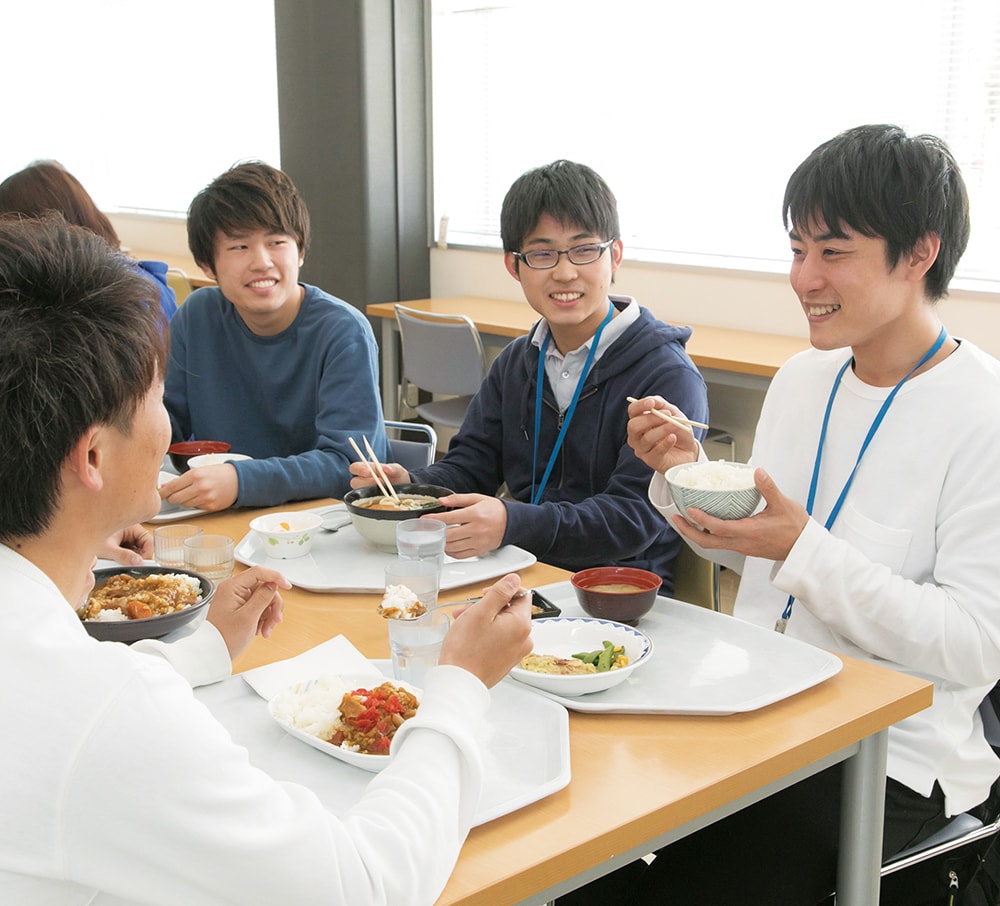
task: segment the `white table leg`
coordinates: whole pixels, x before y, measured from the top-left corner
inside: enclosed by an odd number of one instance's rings
[[[883,730],[862,740],[858,752],[844,762],[837,883],[837,906],[877,906],[879,899],[879,888],[883,831],[888,730]]]

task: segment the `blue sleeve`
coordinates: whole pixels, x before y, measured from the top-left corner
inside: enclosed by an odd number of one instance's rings
[[[148,260],[138,261],[139,266],[158,288],[160,307],[168,323],[171,322],[178,309],[175,292],[169,285],[166,278],[168,266],[165,262]]]

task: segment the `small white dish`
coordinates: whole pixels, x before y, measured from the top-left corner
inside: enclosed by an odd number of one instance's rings
[[[268,557],[283,559],[290,559],[302,557],[309,553],[314,539],[324,520],[319,514],[307,511],[292,511],[265,515],[257,517],[250,522],[250,529],[260,537]]]
[[[569,675],[543,674],[515,666],[509,675],[519,682],[556,695],[573,697],[604,691],[625,681],[633,671],[647,662],[652,655],[653,645],[649,637],[639,630],[621,623],[593,618],[557,617],[536,619],[532,623],[532,641],[534,653],[570,658],[575,653],[600,649],[605,640],[616,646],[623,646],[630,663],[626,666],[604,672]]]
[[[245,454],[227,452],[225,453],[212,453],[202,454],[192,457],[188,461],[188,468],[190,469],[229,462],[248,460],[253,458]]]
[[[307,692],[313,681],[304,680],[282,691],[268,702],[268,710],[272,718],[290,735],[326,754],[353,766],[369,772],[379,772],[389,764],[393,755],[371,755],[336,746],[310,733],[287,722],[278,716],[289,701]],[[389,677],[364,674],[362,675],[342,675],[331,678],[341,681],[347,689],[373,689],[387,681],[414,694],[419,701],[423,691],[403,681],[395,680]]]

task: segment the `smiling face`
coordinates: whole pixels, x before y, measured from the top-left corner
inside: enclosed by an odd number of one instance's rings
[[[214,271],[206,268],[206,273],[217,281],[223,294],[236,308],[243,320],[254,333],[263,336],[272,336],[287,328],[297,315],[304,291],[298,282],[299,271],[304,259],[294,238],[286,234],[258,230],[244,235],[231,236],[220,233],[216,235],[214,249]]]
[[[852,348],[859,377],[865,370],[874,384],[882,382],[880,373],[895,374],[899,367],[910,367],[930,344],[940,327],[935,307],[925,299],[924,278],[937,253],[938,244],[935,236],[924,237],[909,255],[905,255],[894,267],[889,267],[885,239],[862,235],[843,225],[838,231],[829,231],[823,223],[811,223],[794,229],[789,233],[793,258],[789,279],[807,317],[812,345],[819,349]]]
[[[521,283],[525,298],[534,310],[547,321],[554,341],[560,352],[565,354],[578,348],[594,334],[608,312],[608,295],[613,275],[621,263],[623,248],[621,241],[617,240],[596,261],[583,265],[573,265],[566,255],[562,255],[554,269],[531,269],[509,252],[504,256],[507,271]],[[524,239],[520,251],[525,252],[538,249],[566,250],[584,244],[605,242],[608,237],[598,236],[572,225],[564,225],[548,214],[543,214],[536,226]]]

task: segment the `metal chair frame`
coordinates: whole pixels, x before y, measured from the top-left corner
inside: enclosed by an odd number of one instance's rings
[[[486,371],[485,356],[482,341],[475,323],[466,315],[425,312],[397,304],[395,309],[402,350],[402,378],[400,386],[400,403],[406,400],[408,386],[412,385],[431,393],[447,395],[452,398],[417,404],[414,410],[426,421],[455,428],[460,427],[469,403],[478,390]]]
[[[388,435],[392,432],[399,435],[406,431],[424,434],[426,441],[407,440],[399,436],[389,438],[390,460],[401,465],[408,470],[423,468],[434,462],[438,441],[436,431],[429,425],[420,423],[386,420],[384,424]]]

